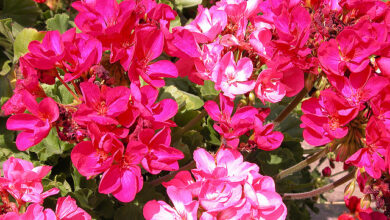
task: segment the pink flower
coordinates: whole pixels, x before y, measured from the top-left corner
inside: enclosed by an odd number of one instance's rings
[[[390,135],[386,130],[383,124],[378,121],[371,119],[368,124],[366,130],[366,139],[364,142],[364,147],[360,149],[345,161],[348,164],[352,164],[358,168],[364,167],[365,171],[372,177],[376,179],[380,178],[382,175],[382,171],[385,171],[386,167],[385,160],[381,157],[386,155],[387,151],[386,152],[387,148],[390,144]]]
[[[268,69],[262,71],[259,75],[256,82],[255,89],[256,94],[259,99],[264,103],[266,101],[276,103],[282,100],[286,96],[291,97],[296,95],[303,89],[304,85],[304,75],[302,70],[294,66],[292,62],[288,58],[278,57],[278,61],[270,64]]]
[[[250,106],[243,107],[238,109],[232,117],[234,102],[222,95],[220,95],[220,109],[215,101],[207,101],[204,105],[205,110],[206,110],[211,118],[216,122],[213,127],[221,136],[223,136],[228,146],[235,148],[239,145],[239,137],[244,134],[251,129],[252,129],[254,120],[254,116],[259,111],[255,108]]]
[[[329,75],[333,74],[343,76],[344,72],[347,68],[352,72],[360,72],[364,70],[369,63],[369,58],[377,49],[376,45],[374,48],[369,42],[364,42],[356,31],[349,29],[345,29],[335,38],[327,42],[323,42],[320,46],[318,50],[318,58],[325,72]]]
[[[101,42],[89,35],[80,33],[76,33],[76,28],[72,28],[64,33],[62,37],[63,42],[66,49],[65,51],[64,62],[61,62],[65,68],[65,81],[70,81],[74,79],[79,78],[83,73],[88,71],[90,67],[100,62],[102,55],[102,47]]]
[[[29,52],[24,57],[33,67],[39,69],[44,70],[48,70],[54,68],[63,58],[65,54],[64,52],[65,50],[64,43],[63,45],[61,34],[57,31],[47,31],[42,41],[43,42],[36,41],[32,41],[28,46]]]
[[[65,197],[62,197],[58,198],[56,207],[56,211],[55,214],[58,219],[65,220],[77,219],[78,220],[90,220],[91,216],[85,211],[77,206],[77,204],[75,200],[69,196]]]
[[[16,143],[18,149],[23,151],[39,143],[49,134],[51,127],[52,123],[58,119],[59,113],[58,107],[56,103],[53,99],[48,97],[44,99],[38,104],[34,97],[28,92],[24,90],[22,100],[27,109],[32,114],[23,113],[14,115],[9,118],[7,122],[7,129],[12,130],[21,130],[22,132],[17,136]]]
[[[233,98],[237,95],[244,94],[250,91],[254,88],[255,84],[254,80],[249,80],[252,74],[253,70],[253,66],[252,61],[248,58],[243,58],[239,60],[236,65],[234,59],[233,54],[234,53],[230,52],[225,54],[214,69],[214,70],[211,76],[212,81],[215,82],[215,89],[223,91],[226,96]]]
[[[141,170],[138,165],[144,157],[148,150],[144,144],[134,141],[129,141],[126,150],[125,154],[123,156],[119,155],[121,157],[118,162],[112,165],[109,169],[105,171],[101,179],[99,186],[99,192],[106,194],[111,194],[121,202],[131,202],[135,197],[136,193],[142,189],[143,183],[143,178],[141,174]]]
[[[71,159],[73,164],[77,169],[80,174],[89,178],[90,178],[109,169],[113,162],[115,158],[120,158],[124,150],[123,144],[117,138],[113,133],[107,132],[101,132],[97,125],[91,123],[88,126],[88,130],[91,141],[85,141],[81,142],[74,147],[71,153]]]
[[[173,208],[164,201],[159,201],[153,200],[146,203],[143,210],[143,214],[146,220],[172,219],[178,219],[197,220],[197,213],[199,204],[198,201],[193,200],[191,194],[187,189],[177,188],[173,186],[167,186],[167,193],[173,204],[175,208]]]
[[[187,171],[179,172],[173,180],[163,184],[167,189],[168,194],[176,207],[172,208],[162,201],[152,201],[146,204],[144,211],[144,215],[146,219],[157,219],[165,218],[180,219],[184,217],[191,218],[188,216],[195,216],[195,212],[202,219],[285,219],[287,211],[281,197],[275,191],[275,186],[272,178],[263,176],[258,173],[259,167],[255,164],[244,162],[241,154],[235,150],[221,147],[216,155],[212,155],[205,150],[201,148],[194,151],[194,158],[197,168],[192,170],[195,180],[193,180],[191,174]],[[193,209],[195,203],[197,209]],[[180,196],[175,196],[181,193]]]
[[[128,73],[130,80],[138,85],[140,85],[139,77],[141,76],[147,83],[155,87],[161,87],[165,85],[165,83],[162,77],[167,77],[174,78],[178,76],[178,73],[175,65],[171,62],[167,60],[162,60],[154,62],[152,61],[160,56],[163,50],[164,42],[164,37],[162,31],[152,26],[145,26],[139,29],[136,29],[137,43],[135,48],[134,59],[131,65]]]
[[[302,110],[304,114],[301,118],[302,122],[301,127],[304,128],[303,134],[305,141],[314,146],[319,146],[330,142],[334,139],[344,137],[348,132],[348,127],[344,126],[356,117],[359,111],[358,107],[352,105],[346,100],[338,94],[328,88],[327,90],[322,90],[319,98],[310,98],[302,103]]]
[[[256,143],[258,148],[264,150],[269,151],[273,150],[277,148],[281,145],[282,142],[284,137],[282,133],[278,131],[273,131],[274,126],[271,122],[271,124],[263,125],[263,122],[257,117],[255,117],[254,124],[254,140]]]
[[[79,85],[83,94],[83,99],[84,103],[80,105],[79,109],[77,111],[74,115],[74,118],[76,122],[82,125],[85,125],[90,122],[94,122],[103,125],[115,125],[119,124],[116,117],[127,110],[127,105],[129,101],[130,93],[130,89],[124,86],[120,86],[113,88],[108,87],[104,85],[99,89],[99,86],[90,82],[84,82]]]
[[[11,157],[3,163],[3,169],[4,177],[0,178],[3,183],[3,187],[18,201],[30,202],[37,203],[42,203],[44,198],[59,192],[58,188],[53,188],[43,193],[43,187],[41,183],[42,178],[43,178],[50,172],[51,168],[50,166],[44,166],[34,167],[31,162],[16,158]]]
[[[198,12],[196,18],[188,25],[183,28],[189,29],[193,33],[198,43],[206,43],[211,42],[215,39],[218,34],[220,34],[227,24],[227,17],[225,11],[221,10],[216,10],[216,8],[209,9],[205,8],[200,4],[198,7]]]
[[[169,171],[179,170],[179,165],[177,161],[184,158],[184,156],[182,152],[170,146],[171,140],[171,131],[168,127],[164,127],[164,128],[155,134],[154,130],[150,129],[145,129],[140,132],[139,137],[140,142],[148,147],[148,152],[142,162],[143,167],[149,172],[153,174],[159,174],[162,170]]]

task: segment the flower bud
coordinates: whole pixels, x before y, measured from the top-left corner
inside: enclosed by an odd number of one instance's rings
[[[332,172],[331,168],[329,167],[325,167],[322,171],[322,175],[325,177],[330,177]]]
[[[355,181],[351,181],[346,187],[344,191],[344,197],[349,198],[351,197],[355,189]]]
[[[368,195],[365,195],[360,201],[360,205],[363,210],[370,208],[371,201],[371,197],[368,193]]]

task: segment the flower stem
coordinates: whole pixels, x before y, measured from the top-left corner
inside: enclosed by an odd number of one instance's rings
[[[79,88],[74,81],[73,79],[71,82],[75,89],[76,93],[80,96],[82,96],[82,94]]]
[[[196,163],[195,162],[193,159],[191,162],[182,167],[178,170],[176,171],[172,171],[168,174],[164,176],[158,178],[150,182],[150,185],[155,186],[156,186],[164,182],[168,181],[175,176],[178,172],[186,170],[189,170],[195,168]]]
[[[338,180],[334,182],[314,190],[308,192],[300,193],[287,193],[283,194],[283,199],[294,200],[304,199],[309,198],[322,194],[339,186],[354,178],[355,174],[355,172],[351,172],[346,175]]]
[[[289,105],[280,113],[274,121],[273,124],[274,122],[275,127],[279,125],[296,107],[302,100],[306,95],[308,92],[309,91],[305,88],[303,88],[297,95]]]
[[[56,76],[59,80],[66,88],[71,94],[75,99],[77,102],[81,103],[81,101],[78,96],[74,93],[64,80],[62,79],[58,73],[57,71]]]
[[[304,160],[297,164],[287,169],[282,171],[274,177],[275,181],[280,180],[302,169],[321,158],[328,152],[328,148],[327,147],[322,150],[318,152]]]

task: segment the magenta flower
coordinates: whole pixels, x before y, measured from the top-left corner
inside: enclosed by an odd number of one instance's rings
[[[108,87],[104,85],[99,89],[99,86],[90,82],[84,82],[79,85],[83,94],[83,99],[84,103],[80,105],[79,109],[77,111],[74,115],[74,118],[76,122],[82,125],[85,125],[90,122],[94,122],[103,125],[115,125],[119,124],[116,117],[127,110],[127,105],[129,101],[130,95],[130,89],[124,86],[120,86],[113,88]]]
[[[214,8],[209,9],[205,8],[200,4],[198,7],[198,12],[196,17],[190,24],[185,26],[184,28],[190,30],[194,35],[198,43],[208,43],[213,41],[225,28],[227,24],[227,16],[224,10],[217,10]]]
[[[65,197],[62,197],[58,198],[57,202],[55,216],[56,214],[57,219],[66,220],[76,219],[79,220],[90,220],[91,216],[84,210],[78,207],[76,201],[72,198],[69,196]]]
[[[213,127],[221,136],[223,136],[228,146],[235,148],[239,145],[239,137],[247,132],[253,128],[254,116],[259,112],[256,108],[249,106],[243,107],[238,109],[232,117],[234,102],[222,95],[220,95],[220,109],[215,101],[207,101],[204,105],[205,110],[206,110],[211,118],[216,122]]]
[[[74,79],[78,78],[84,73],[88,71],[90,67],[100,62],[102,55],[102,47],[101,42],[89,35],[80,33],[76,33],[76,27],[67,31],[62,35],[62,39],[64,44],[65,50],[64,62],[61,62],[65,68],[65,75],[64,77],[65,81],[70,81]]]
[[[364,42],[356,31],[349,29],[345,29],[335,39],[331,39],[330,41],[322,43],[318,50],[318,58],[325,72],[329,75],[333,74],[343,76],[344,72],[347,68],[352,72],[360,72],[364,70],[370,62],[369,58],[377,49],[376,47],[372,47],[369,42]]]
[[[319,146],[330,142],[334,139],[344,137],[348,132],[348,127],[344,126],[356,117],[359,111],[358,107],[351,104],[341,96],[335,92],[329,89],[321,91],[320,98],[310,98],[302,103],[302,110],[304,114],[301,118],[302,122],[301,127],[304,128],[303,134],[305,141],[314,146]]]
[[[178,219],[195,220],[197,219],[197,213],[199,204],[198,201],[193,200],[191,194],[188,190],[181,188],[177,188],[173,186],[167,186],[167,193],[172,202],[175,207],[172,207],[163,201],[159,201],[153,200],[146,203],[143,210],[143,214],[146,220],[174,219]]]
[[[162,170],[169,171],[179,170],[179,165],[177,161],[184,158],[184,156],[182,152],[170,146],[171,142],[171,131],[168,127],[164,127],[164,128],[155,134],[154,130],[150,129],[145,129],[140,132],[139,136],[139,140],[148,148],[148,152],[142,162],[143,167],[149,172],[153,174],[159,174]]]
[[[283,134],[281,132],[277,131],[273,131],[274,127],[273,123],[264,125],[263,124],[259,117],[255,117],[254,122],[254,141],[255,141],[258,148],[264,150],[269,151],[274,150],[280,146],[284,138]]]
[[[197,168],[192,170],[195,180],[193,180],[191,174],[187,171],[183,171],[178,173],[173,180],[163,184],[167,189],[168,194],[175,207],[171,207],[162,201],[151,201],[146,204],[144,208],[144,217],[147,219],[160,219],[162,218],[181,219],[185,217],[192,219],[196,217],[195,213],[203,219],[285,219],[287,213],[281,197],[275,191],[275,186],[272,178],[263,176],[258,173],[259,167],[255,164],[243,161],[243,157],[238,151],[231,149],[221,148],[215,156],[201,148],[194,151],[194,158]]]
[[[138,165],[144,157],[148,150],[144,144],[134,141],[129,141],[125,152],[122,158],[121,158],[107,170],[104,173],[101,179],[99,186],[99,193],[111,194],[121,202],[130,202],[134,199],[136,194],[142,189],[143,183],[143,178],[141,174],[141,170]]]
[[[9,193],[18,201],[37,203],[42,203],[43,199],[51,195],[57,194],[60,191],[56,188],[53,188],[43,193],[43,186],[41,182],[44,177],[49,173],[52,167],[48,166],[44,166],[34,167],[32,163],[18,158],[11,157],[3,163],[3,171],[4,175],[0,179],[2,183],[2,187]]]
[[[254,88],[255,84],[254,80],[250,80],[253,70],[253,66],[252,61],[248,58],[243,58],[238,61],[236,65],[233,54],[234,53],[230,52],[225,54],[219,62],[212,73],[211,78],[215,83],[215,89],[220,90],[228,97],[233,98],[237,95],[244,94],[250,91]]]
[[[41,142],[49,133],[53,122],[57,121],[59,114],[57,103],[53,99],[48,97],[44,99],[38,104],[34,97],[28,92],[24,90],[22,100],[27,109],[31,114],[23,113],[14,115],[9,118],[6,125],[8,130],[21,130],[22,132],[18,134],[16,141],[17,148],[23,151]]]
[[[390,145],[390,137],[383,123],[374,119],[371,119],[368,123],[366,130],[366,137],[364,142],[364,146],[346,160],[345,162],[353,165],[360,168],[364,167],[364,170],[372,177],[376,179],[380,178],[382,175],[382,171],[386,171],[386,167],[385,160],[381,157],[386,156],[388,146]]]
[[[138,85],[140,85],[139,77],[141,76],[144,81],[155,87],[161,87],[165,85],[165,83],[162,77],[167,77],[174,78],[178,76],[178,73],[175,65],[171,62],[167,60],[162,60],[154,62],[152,61],[160,56],[163,50],[164,43],[164,39],[163,32],[155,27],[151,26],[146,26],[136,30],[136,35],[138,40],[135,48],[134,59],[128,73],[130,80]]]
[[[266,101],[276,103],[282,100],[286,96],[291,97],[296,95],[303,89],[304,85],[304,75],[302,70],[294,66],[290,60],[279,57],[277,62],[271,63],[269,68],[261,72],[258,77],[256,82],[255,89],[256,94],[259,99],[264,103]]]

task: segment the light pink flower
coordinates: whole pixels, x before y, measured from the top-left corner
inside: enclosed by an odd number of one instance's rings
[[[211,76],[211,80],[215,83],[215,89],[223,91],[224,95],[233,98],[237,95],[244,94],[250,91],[254,88],[255,84],[254,80],[250,80],[253,70],[253,66],[252,61],[248,58],[244,58],[240,59],[237,63],[234,60],[233,52],[229,52],[224,55],[215,68]]]

